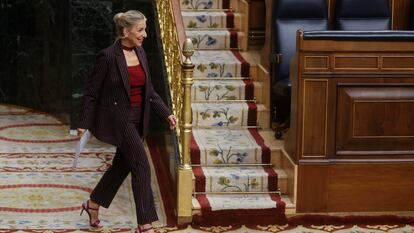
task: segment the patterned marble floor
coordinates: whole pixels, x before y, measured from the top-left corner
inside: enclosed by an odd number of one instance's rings
[[[77,168],[72,168],[74,146],[78,138],[70,135],[68,127],[50,115],[11,105],[0,105],[0,233],[19,232],[60,232],[92,232],[97,231],[89,228],[86,216],[79,216],[80,203],[87,198],[89,193],[103,173],[109,167],[114,151],[113,147],[99,142],[95,139],[91,139],[81,156]],[[212,232],[247,233],[269,232],[298,233],[321,233],[325,232],[348,233],[378,233],[382,232],[403,233],[414,233],[414,227],[405,225],[341,226],[326,225],[322,226],[298,226],[280,225],[239,227],[223,226],[198,227],[192,226],[179,227],[175,226],[166,226],[166,217],[156,175],[152,175],[152,186],[157,210],[160,220],[154,224],[158,233],[171,232],[191,233]],[[104,226],[102,232],[129,232],[136,226],[135,213],[129,177],[128,181],[123,184],[109,209],[102,209],[101,216]],[[154,174],[155,170],[151,161],[151,169]]]

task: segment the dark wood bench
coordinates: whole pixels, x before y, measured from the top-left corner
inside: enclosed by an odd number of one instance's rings
[[[285,140],[285,150],[298,166],[297,195],[297,212],[341,212],[414,211],[414,31],[375,31],[371,32],[329,31],[301,32],[297,33],[297,50],[296,57],[291,66],[292,97],[291,126]]]

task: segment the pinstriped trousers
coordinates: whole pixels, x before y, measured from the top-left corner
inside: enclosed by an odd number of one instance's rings
[[[150,168],[145,149],[138,131],[138,127],[142,109],[134,107],[129,117],[123,141],[121,147],[118,147],[111,167],[106,171],[91,194],[90,196],[91,200],[104,207],[108,208],[122,183],[131,171],[133,194],[136,208],[138,224],[140,225],[153,222],[158,220],[157,214],[155,209],[153,196],[151,188],[151,175]]]

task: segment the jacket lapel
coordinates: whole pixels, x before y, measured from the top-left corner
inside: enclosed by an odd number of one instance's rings
[[[120,40],[118,40],[115,45],[114,49],[115,49],[117,65],[118,65],[118,69],[120,73],[125,89],[127,93],[128,99],[130,99],[130,84],[129,79],[127,66],[124,54],[123,53],[122,48],[120,42]]]

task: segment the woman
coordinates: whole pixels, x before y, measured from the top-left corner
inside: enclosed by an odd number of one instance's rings
[[[117,150],[112,165],[105,173],[91,194],[90,199],[82,204],[82,212],[86,211],[89,216],[90,226],[95,227],[101,227],[98,216],[99,206],[108,208],[118,189],[127,175],[131,172],[133,193],[136,207],[138,222],[137,232],[154,232],[151,223],[158,219],[154,205],[151,187],[150,169],[143,143],[148,131],[150,107],[162,118],[167,120],[171,129],[176,128],[177,120],[154,90],[150,80],[149,68],[145,53],[141,45],[146,36],[146,18],[140,11],[131,10],[124,13],[118,13],[113,17],[119,38],[112,46],[102,50],[99,54],[92,74],[86,84],[83,100],[83,105],[78,128],[78,135],[81,136],[87,128],[93,133],[95,137],[102,141],[116,146]]]

